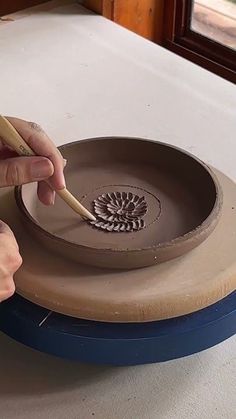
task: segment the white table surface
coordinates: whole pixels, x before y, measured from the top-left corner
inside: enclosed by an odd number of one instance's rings
[[[40,123],[58,145],[83,138],[106,135],[129,135],[161,140],[185,148],[236,180],[236,86],[212,74],[99,16],[93,15],[71,1],[62,1],[59,7],[53,1],[54,7],[47,11],[44,7],[13,15],[14,21],[0,22],[0,83],[1,113],[29,119]],[[236,409],[236,337],[231,338],[218,346],[196,355],[167,363],[125,368],[117,368],[89,366],[64,361],[30,350],[0,334],[0,419],[7,419],[100,419],[234,419]]]

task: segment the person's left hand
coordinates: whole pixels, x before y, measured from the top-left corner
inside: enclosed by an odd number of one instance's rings
[[[50,205],[54,203],[55,197],[55,192],[43,181],[50,179],[51,185],[55,190],[59,190],[65,188],[65,181],[63,172],[65,164],[65,161],[59,151],[43,130],[38,124],[11,117],[6,117],[30,147],[36,153],[37,157],[20,157],[7,146],[4,144],[4,140],[0,137],[0,187],[20,185],[37,181],[38,183],[38,198],[46,205]]]
[[[0,221],[0,303],[13,295],[15,291],[14,274],[20,267],[22,263],[22,259],[20,254],[18,245],[14,236],[11,230],[4,222]]]

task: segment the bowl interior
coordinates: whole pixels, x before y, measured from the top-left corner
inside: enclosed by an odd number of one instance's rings
[[[131,213],[131,221],[140,219],[142,228],[132,231],[109,231],[98,228],[84,221],[69,208],[61,199],[57,197],[55,207],[44,207],[37,198],[37,188],[35,184],[25,185],[22,189],[22,198],[27,211],[35,222],[48,232],[61,239],[94,249],[128,250],[149,248],[169,242],[194,230],[207,219],[215,205],[217,193],[215,184],[207,168],[196,159],[176,148],[159,143],[143,140],[123,138],[108,138],[82,141],[61,147],[61,152],[68,162],[65,172],[67,187],[90,211],[94,213],[94,202],[100,196],[110,197],[107,201],[101,198],[97,210],[111,218],[119,208],[121,220],[125,218],[126,226]],[[136,201],[140,198],[139,209]]]

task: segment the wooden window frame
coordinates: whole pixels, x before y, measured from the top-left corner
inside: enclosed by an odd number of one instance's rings
[[[164,28],[163,45],[170,50],[228,80],[236,83],[236,51],[230,49],[219,43],[193,31],[190,27],[192,12],[192,8],[193,4],[192,0],[166,0],[164,14]]]

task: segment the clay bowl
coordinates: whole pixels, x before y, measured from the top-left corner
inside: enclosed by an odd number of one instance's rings
[[[65,172],[68,188],[92,213],[96,209],[99,223],[97,227],[85,222],[68,207],[61,199],[57,197],[55,207],[44,207],[37,198],[37,184],[30,184],[16,188],[15,196],[18,207],[31,234],[51,251],[81,263],[104,268],[131,269],[151,266],[183,255],[202,243],[211,233],[215,227],[220,216],[222,201],[221,189],[215,176],[206,165],[191,155],[177,148],[158,142],[134,138],[95,138],[64,145],[59,149],[68,162]]]

